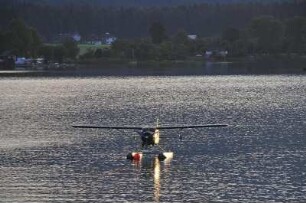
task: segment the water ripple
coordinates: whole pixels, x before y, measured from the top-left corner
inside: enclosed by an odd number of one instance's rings
[[[143,201],[154,202],[306,202],[306,160],[305,156],[306,146],[305,136],[306,128],[306,80],[305,76],[284,76],[217,76],[185,77],[125,77],[73,78],[18,78],[0,79],[0,140],[0,202],[118,202],[122,201],[135,202]],[[133,163],[125,160],[125,155],[137,146],[130,131],[112,131],[73,129],[71,124],[136,125],[154,125],[157,117],[164,124],[230,123],[227,128],[162,132],[162,146],[175,152],[174,159],[170,162],[157,162],[153,159],[142,163]],[[178,138],[178,134],[184,135],[181,142]]]

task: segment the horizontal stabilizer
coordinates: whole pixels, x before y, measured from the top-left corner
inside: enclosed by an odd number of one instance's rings
[[[101,126],[85,125],[74,125],[71,127],[78,128],[91,128],[106,129],[128,129],[139,130],[143,129],[143,127],[135,126]]]
[[[225,124],[206,124],[204,125],[189,125],[173,126],[160,126],[155,129],[159,129],[161,130],[165,129],[181,129],[196,128],[200,128],[215,127],[226,127],[229,125]]]

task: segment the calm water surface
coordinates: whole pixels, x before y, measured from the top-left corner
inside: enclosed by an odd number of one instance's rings
[[[270,76],[245,76],[125,77],[53,78],[0,78],[0,202],[111,202],[127,201],[180,202],[185,201],[206,202],[306,202],[306,76],[272,75]],[[112,131],[71,128],[73,124],[123,125],[154,125],[156,118],[163,124],[229,123],[230,127],[199,130],[168,131],[162,132],[163,137],[161,141],[164,147],[175,152],[173,160],[165,162],[159,162],[153,159],[140,163],[133,163],[125,159],[127,153],[133,150],[137,144],[133,138],[134,133],[129,131]],[[183,141],[179,141],[178,133],[183,134]]]

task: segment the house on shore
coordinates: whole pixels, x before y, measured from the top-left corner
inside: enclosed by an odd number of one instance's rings
[[[104,45],[110,45],[117,40],[117,37],[114,36],[107,32],[108,33],[103,34],[102,36],[94,34],[87,38],[85,41],[86,44],[97,45],[95,46]]]
[[[82,38],[80,34],[76,33],[61,33],[57,36],[57,40],[55,41],[62,42],[68,39],[71,39],[76,42],[80,42]]]

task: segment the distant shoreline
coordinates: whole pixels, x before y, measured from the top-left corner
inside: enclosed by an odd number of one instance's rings
[[[243,63],[252,62],[261,62],[274,61],[289,62],[296,61],[306,62],[306,55],[288,54],[274,54],[276,55],[268,54],[255,54],[257,55],[252,55],[241,57],[227,57],[223,59],[217,58],[207,59],[203,56],[199,57],[189,57],[185,59],[171,60],[132,60],[116,58],[101,58],[87,59],[79,60],[78,63],[80,65],[105,65],[110,66],[115,65],[138,66],[136,65],[157,66],[162,66],[181,65],[179,64],[186,65],[200,65],[204,63],[220,63],[224,62],[226,63],[245,62]]]
[[[196,75],[229,75],[242,74],[246,75],[259,74],[306,74],[306,56],[287,54],[282,55],[258,55],[246,57],[228,58],[224,60],[207,60],[203,58],[195,57],[189,58],[185,60],[178,60],[158,61],[150,60],[144,61],[126,60],[110,58],[106,58],[81,61],[72,66],[68,66],[64,64],[58,68],[45,69],[44,67],[35,67],[35,69],[29,69],[23,68],[12,70],[0,70],[0,77],[79,77],[110,76],[157,76]]]
[[[168,65],[159,66],[153,65],[145,65],[145,63],[136,65],[132,65],[118,64],[114,65],[84,64],[78,65],[75,69],[59,70],[0,70],[0,78],[11,77],[102,77],[113,76],[118,77],[141,76],[194,76],[217,75],[264,75],[293,74],[306,75],[306,63],[301,63],[301,61],[290,62],[276,61],[271,62],[267,61],[244,62],[238,61],[216,61],[214,62],[194,63],[195,64],[185,62]]]

